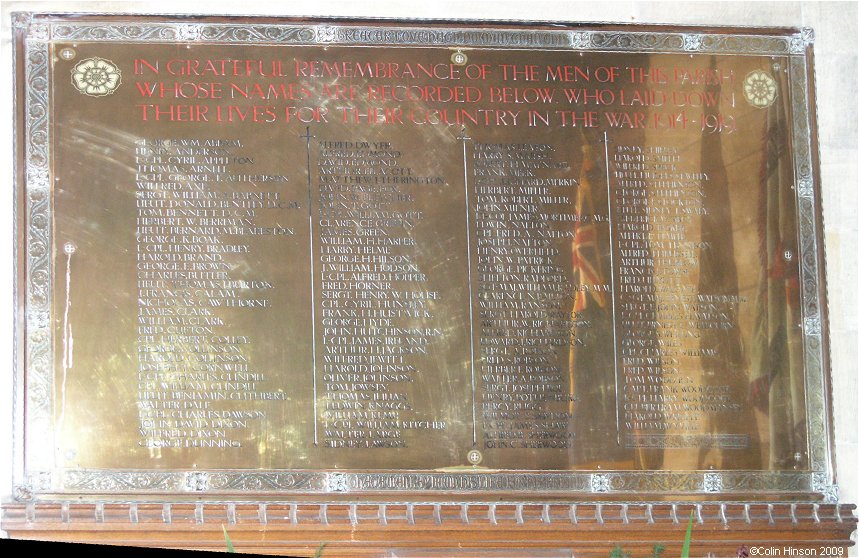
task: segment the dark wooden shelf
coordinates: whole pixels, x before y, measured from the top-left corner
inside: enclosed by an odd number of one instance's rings
[[[693,515],[692,556],[736,556],[741,545],[780,549],[782,555],[789,555],[785,549],[815,550],[820,556],[824,547],[846,548],[855,544],[849,539],[857,524],[853,505],[786,503],[667,504],[663,503],[498,504],[319,504],[315,503],[221,504],[9,503],[4,505],[2,527],[12,538],[152,547],[225,551],[224,527],[238,552],[311,556],[324,544],[323,556],[393,556],[404,557],[461,555],[468,556],[607,556],[617,544],[634,557],[649,556],[655,544],[665,545],[664,556],[679,556],[689,515]]]

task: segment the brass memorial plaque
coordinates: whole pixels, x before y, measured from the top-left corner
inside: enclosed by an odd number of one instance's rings
[[[464,498],[652,498],[833,498],[819,186],[814,139],[811,35],[797,30],[493,25],[17,14],[18,232],[17,482],[20,496],[123,494],[264,498],[297,493],[422,499],[441,492]]]

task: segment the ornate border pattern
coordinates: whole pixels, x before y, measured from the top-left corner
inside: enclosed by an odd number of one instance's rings
[[[837,504],[839,499],[839,491],[838,486],[832,484],[829,475],[826,473],[814,473],[812,480],[812,490],[822,494],[826,503]]]
[[[809,431],[809,460],[812,471],[832,471],[828,451],[829,432],[827,422],[828,401],[826,397],[823,346],[821,332],[821,286],[818,280],[820,272],[819,265],[815,198],[813,194],[815,190],[811,146],[811,126],[808,105],[808,69],[805,57],[791,57],[789,64],[791,84],[791,104],[793,119],[794,168],[799,219],[799,236],[802,312],[803,322],[806,393],[806,418]]]
[[[172,473],[163,473],[155,471],[114,471],[107,475],[100,471],[66,471],[63,476],[62,484],[65,489],[72,490],[84,490],[102,492],[116,492],[148,490],[153,491],[181,491],[182,483],[190,473],[179,475]]]
[[[829,501],[837,501],[837,488],[831,484],[820,315],[819,267],[807,87],[806,51],[814,36],[806,31],[790,36],[739,35],[618,31],[441,28],[323,24],[251,24],[164,22],[121,24],[110,22],[78,22],[24,14],[15,21],[16,30],[25,33],[26,127],[25,247],[26,267],[25,365],[28,441],[25,451],[29,470],[15,495],[23,500],[58,491],[175,493],[377,493],[411,491],[433,491],[605,494],[656,493],[717,495],[734,491],[779,494],[819,493]],[[57,470],[52,474],[53,433],[51,420],[53,389],[51,322],[52,230],[49,118],[50,48],[51,41],[150,42],[199,42],[253,44],[390,44],[400,46],[443,46],[678,53],[689,52],[789,56],[796,174],[800,220],[807,399],[811,473],[725,472],[518,472],[483,474],[398,471],[379,473],[280,471],[175,471]]]
[[[63,473],[62,485],[65,490],[113,493],[150,491],[221,494],[238,492],[257,493],[330,493],[449,492],[488,493],[513,490],[518,493],[607,494],[665,493],[680,494],[715,494],[729,492],[781,493],[824,492],[833,490],[822,473],[679,472],[649,472],[645,474],[621,472],[573,472],[569,473],[547,472],[461,473],[397,471],[372,473],[297,471],[187,471],[181,472],[68,470]],[[50,486],[44,485],[40,491],[47,491]],[[38,485],[31,490],[39,491]]]
[[[25,438],[25,450],[28,465],[35,470],[51,468],[53,448],[52,423],[53,369],[51,322],[52,266],[52,202],[50,168],[49,95],[50,25],[31,21],[19,23],[26,34],[24,53],[26,64],[25,124],[27,132],[24,146],[26,161],[25,209],[23,217],[26,233],[25,252],[26,294],[25,335],[27,429],[40,435]]]
[[[735,36],[701,33],[670,33],[619,31],[515,30],[493,29],[404,27],[375,27],[341,24],[244,24],[150,23],[134,25],[127,24],[72,22],[52,23],[53,39],[69,41],[223,42],[229,43],[326,44],[359,45],[372,44],[390,44],[402,46],[449,46],[495,48],[547,48],[585,50],[679,53],[692,51],[699,52],[774,55],[802,54],[808,42],[806,35],[782,36],[750,35]],[[802,50],[797,50],[796,45],[802,45]]]

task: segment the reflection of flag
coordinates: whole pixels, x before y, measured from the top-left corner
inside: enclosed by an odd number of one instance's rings
[[[770,465],[776,467],[793,466],[796,461],[794,454],[805,450],[804,420],[804,390],[802,375],[798,272],[797,227],[791,165],[784,104],[788,95],[779,95],[775,103],[768,108],[764,145],[764,157],[760,170],[760,188],[758,210],[758,232],[760,267],[751,369],[750,399],[754,406],[770,415]]]
[[[722,132],[704,129],[701,138],[701,173],[709,177],[701,183],[703,191],[702,202],[700,266],[698,293],[706,295],[737,297],[739,292],[733,233],[735,222],[729,190],[729,179],[723,155]],[[716,313],[724,313],[727,327],[704,328],[700,331],[701,365],[703,370],[702,383],[709,386],[729,386],[733,398],[742,399],[749,381],[740,334],[736,306],[722,303]],[[749,435],[749,449],[741,454],[731,456],[733,466],[757,469],[760,460],[757,435],[752,410],[743,405],[735,410],[726,409],[712,413],[709,419],[709,432],[715,436],[740,432]],[[707,85],[706,92],[716,99],[721,95],[721,84]],[[719,106],[711,106],[706,109],[706,117],[717,118]],[[709,448],[702,446],[700,453],[701,465],[705,465]],[[716,57],[711,57],[710,70],[716,71]]]
[[[596,225],[593,219],[594,209],[591,184],[588,174],[594,170],[594,163],[590,145],[585,141],[582,146],[582,150],[584,157],[580,179],[577,193],[575,211],[576,211],[575,233],[572,245],[572,267],[574,275],[574,283],[580,287],[588,285],[600,285],[604,284],[601,265]],[[588,307],[588,292],[581,289],[576,291],[574,307],[574,311],[578,312]],[[606,304],[606,296],[604,290],[591,290],[590,294],[594,301],[600,308],[604,308]]]
[[[609,203],[607,187],[602,181],[606,176],[604,164],[582,133],[581,139],[583,159],[575,205],[576,220],[574,228],[575,234],[571,247],[572,283],[576,289],[573,304],[574,319],[577,324],[572,333],[569,354],[570,393],[576,397],[569,409],[574,412],[573,424],[577,434],[570,453],[570,464],[585,466],[614,464],[618,467],[657,468],[661,465],[661,455],[646,455],[644,450],[631,450],[625,443],[621,444],[617,437],[627,429],[617,421],[620,415],[618,396],[619,387],[615,373],[616,339],[609,296],[619,296],[608,289],[613,271],[608,267],[610,260],[609,221],[595,221],[596,214],[607,214]],[[595,184],[603,186],[594,189]]]
[[[599,228],[594,221],[595,207],[606,208],[608,202],[602,190],[594,191],[592,185],[601,175],[589,142],[582,133],[581,144],[583,159],[574,210],[577,217],[571,249],[571,283],[576,288],[573,304],[574,321],[578,324],[571,333],[569,356],[569,371],[570,393],[575,396],[575,402],[570,404],[576,436],[571,452],[571,463],[580,465],[618,461],[622,452],[616,445],[615,389],[613,332],[611,328],[611,314],[606,310],[607,296],[604,287],[610,272],[603,267],[607,260],[600,251],[600,247],[609,248],[606,238],[600,238],[607,234],[606,223]]]

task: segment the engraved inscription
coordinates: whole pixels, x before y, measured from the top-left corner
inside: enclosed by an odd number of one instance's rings
[[[817,252],[806,237],[816,229],[805,214],[814,209],[809,164],[795,164],[788,151],[806,137],[788,135],[787,104],[800,97],[786,57],[701,55],[716,45],[710,35],[659,36],[595,33],[556,36],[577,41],[572,58],[541,49],[470,48],[462,60],[446,48],[375,48],[348,44],[360,28],[330,24],[301,36],[327,44],[266,44],[236,49],[229,29],[196,24],[169,29],[184,44],[134,42],[71,41],[78,30],[60,30],[49,74],[52,102],[50,154],[31,148],[28,235],[31,300],[51,299],[45,308],[27,308],[29,337],[41,343],[28,374],[33,402],[43,400],[61,443],[47,444],[64,469],[150,466],[180,473],[217,469],[260,472],[239,484],[272,483],[265,470],[341,471],[347,483],[326,484],[324,474],[296,484],[314,490],[364,490],[383,477],[350,477],[358,471],[447,469],[568,472],[584,490],[612,492],[642,485],[626,471],[674,470],[692,490],[731,490],[734,476],[705,485],[696,471],[813,471],[821,444],[809,450],[806,403],[820,397],[803,373],[825,339],[803,267]],[[67,81],[77,61],[109,58],[123,79],[110,95],[82,96]],[[779,93],[758,108],[744,101],[742,76],[765,69]],[[645,53],[601,50],[627,38],[648,46]],[[205,490],[226,490],[225,477],[212,475]],[[63,358],[43,373],[46,350]],[[299,40],[299,27],[276,36]],[[654,50],[669,43],[683,53]]]
[[[694,232],[708,215],[706,185],[712,178],[708,173],[691,167],[677,148],[669,146],[614,145],[611,149],[612,201],[614,205],[616,236],[615,244],[618,284],[617,302],[618,314],[617,329],[622,377],[622,421],[628,444],[637,445],[636,436],[659,432],[680,436],[702,432],[707,416],[735,413],[740,407],[730,385],[703,381],[693,372],[702,357],[720,357],[721,346],[710,343],[701,333],[710,330],[730,330],[737,327],[738,306],[748,301],[745,297],[728,293],[704,293],[696,277],[700,275],[702,257],[715,248],[710,241],[696,239]]]
[[[318,210],[311,215],[319,224],[319,301],[322,330],[320,354],[322,417],[322,445],[327,448],[407,448],[406,431],[446,429],[446,421],[434,419],[411,395],[424,373],[443,325],[433,309],[442,299],[441,293],[428,287],[428,280],[417,257],[419,247],[412,232],[426,219],[427,212],[415,203],[415,190],[444,186],[446,182],[443,176],[426,175],[409,165],[402,150],[390,141],[324,140],[319,142],[316,193]]]
[[[571,308],[571,285],[560,261],[559,241],[573,236],[569,224],[579,217],[572,212],[576,180],[568,177],[569,164],[553,145],[522,143],[475,143],[470,154],[475,193],[474,204],[477,256],[476,296],[479,313],[480,386],[484,448],[489,449],[520,448],[524,449],[569,448],[573,435],[569,428],[573,397],[565,370],[570,344],[575,343],[576,317]]]
[[[238,432],[259,428],[267,413],[251,404],[257,400],[286,400],[287,392],[273,388],[269,373],[256,369],[248,353],[255,337],[232,323],[232,316],[272,307],[267,292],[277,287],[266,278],[237,270],[237,258],[251,253],[248,237],[292,235],[291,228],[259,226],[258,220],[267,214],[282,211],[285,204],[278,190],[288,179],[282,175],[256,173],[253,157],[246,154],[240,139],[140,139],[134,145],[136,226],[138,403],[140,424],[139,445],[149,448],[241,448]]]

